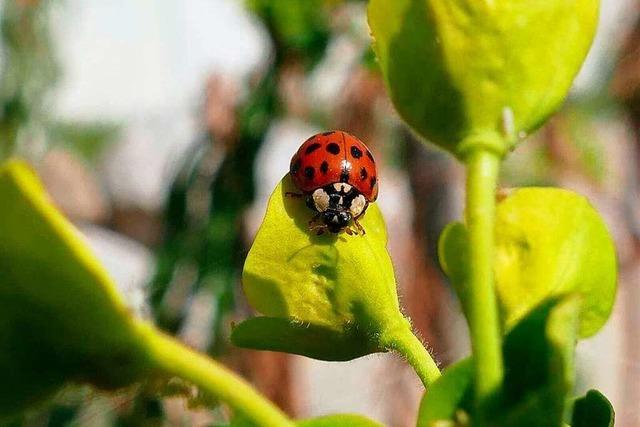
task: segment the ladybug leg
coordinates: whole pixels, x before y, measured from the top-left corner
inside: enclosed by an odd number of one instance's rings
[[[357,235],[358,234],[360,234],[364,236],[366,233],[365,229],[364,228],[359,222],[357,218],[354,218],[353,222],[355,224],[358,231]]]
[[[321,214],[322,213],[317,213],[308,223],[308,225],[312,226],[315,222],[316,223],[319,218]]]
[[[285,195],[286,197],[295,198],[300,198],[304,197],[304,194],[300,193],[290,192],[286,192]]]
[[[317,225],[310,224],[309,226],[309,230],[317,233],[316,234],[316,235],[320,235],[324,233],[326,231],[327,227],[325,224],[315,224]]]
[[[345,232],[349,235],[351,236],[354,235],[354,231],[349,227],[347,227],[346,229],[345,227]]]

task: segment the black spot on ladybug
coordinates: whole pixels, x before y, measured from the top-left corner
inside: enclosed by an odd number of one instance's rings
[[[304,176],[308,179],[310,180],[313,179],[315,172],[314,168],[310,166],[309,166],[304,169]]]
[[[362,181],[366,180],[368,176],[368,175],[367,171],[365,167],[362,167],[360,173],[360,177]]]
[[[356,159],[357,159],[361,158],[363,154],[361,150],[357,147],[356,146],[352,146],[350,150],[352,156]]]
[[[373,189],[375,187],[377,180],[375,176],[373,176],[372,178],[371,176],[370,183],[370,188]]]
[[[334,155],[336,155],[340,153],[340,148],[338,144],[334,143],[330,143],[326,146],[326,150],[330,153]]]
[[[321,144],[319,143],[313,143],[306,148],[305,153],[306,155],[310,154],[319,148],[320,148]]]
[[[349,180],[349,170],[347,169],[343,169],[343,170],[340,177],[341,182],[348,182]]]
[[[368,149],[366,152],[367,157],[372,161],[374,161],[373,157],[370,151]]]
[[[329,132],[325,132],[321,134],[323,136],[327,136],[331,135],[335,133],[335,131],[327,131]]]
[[[300,168],[301,164],[301,159],[298,158],[291,167],[290,171],[292,175],[296,175],[298,172]]]
[[[329,166],[327,161],[323,161],[320,167],[320,171],[324,174],[327,174],[328,170],[328,166]]]

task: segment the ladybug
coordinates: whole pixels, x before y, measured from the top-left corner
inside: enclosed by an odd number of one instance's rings
[[[369,204],[376,200],[378,193],[378,180],[375,161],[370,151],[362,141],[344,131],[331,131],[314,135],[305,141],[291,159],[290,174],[295,185],[302,193],[286,193],[291,197],[304,197],[308,207],[317,213],[309,223],[310,229],[320,235],[326,230],[333,233],[345,231],[350,235],[366,233],[358,220],[365,212]]]

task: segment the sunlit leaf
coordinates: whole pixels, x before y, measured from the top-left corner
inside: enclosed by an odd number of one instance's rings
[[[612,309],[616,291],[616,262],[613,242],[602,219],[585,198],[569,191],[552,188],[522,188],[515,191],[498,204],[496,227],[496,255],[495,262],[496,286],[505,326],[508,330],[533,308],[549,297],[575,292],[581,296],[581,307],[579,337],[586,337],[595,334],[607,320]],[[442,234],[439,247],[441,265],[454,284],[464,306],[466,299],[464,283],[466,279],[466,231],[460,223],[448,226]]]
[[[611,312],[615,298],[617,270],[614,244],[601,217],[585,198],[567,190],[548,188],[524,188],[516,191],[499,204],[497,211],[496,236],[496,285],[507,327],[513,325],[532,308],[551,295],[559,295],[576,292],[581,296],[581,307],[579,336],[586,337],[595,334],[605,323]]]
[[[285,193],[297,191],[287,174],[272,194],[265,217],[246,260],[243,273],[243,288],[251,305],[259,312],[271,318],[285,319],[280,321],[271,319],[253,320],[247,325],[241,324],[234,330],[234,342],[254,348],[279,349],[329,360],[342,360],[359,356],[370,352],[384,350],[379,342],[390,330],[409,329],[408,323],[400,313],[392,264],[386,248],[387,238],[383,218],[375,203],[370,205],[361,222],[366,231],[366,235],[328,234],[318,236],[309,230],[308,223],[313,214],[302,199],[287,197]],[[314,342],[313,337],[327,339],[326,343]]]
[[[420,134],[457,155],[461,155],[472,146],[485,145],[503,154],[521,137],[541,124],[562,102],[590,47],[597,23],[599,0],[523,0],[519,1],[505,0],[484,1],[474,0],[370,0],[368,9],[375,50],[394,105],[404,120]]]

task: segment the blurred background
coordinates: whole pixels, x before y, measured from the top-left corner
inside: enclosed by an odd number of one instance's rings
[[[85,234],[136,312],[202,351],[207,352],[242,374],[292,416],[304,417],[332,412],[358,412],[395,427],[412,426],[423,388],[414,373],[394,355],[376,355],[345,363],[326,363],[295,356],[236,349],[228,341],[230,323],[252,315],[242,296],[239,280],[243,262],[274,185],[287,171],[291,155],[310,134],[329,129],[343,129],[363,139],[373,150],[381,170],[380,205],[386,217],[401,300],[414,325],[444,366],[468,353],[467,326],[435,259],[437,238],[446,223],[461,217],[464,174],[451,156],[419,142],[399,120],[388,100],[370,46],[364,1],[316,0],[139,0],[5,0],[0,2],[0,159],[17,154],[33,162],[55,203]],[[564,108],[507,160],[502,179],[502,186],[557,185],[585,194],[604,216],[617,244],[620,284],[615,312],[603,331],[578,346],[578,393],[594,386],[604,392],[616,406],[618,426],[640,426],[640,149],[640,2],[636,0],[602,0],[601,22],[595,44]],[[78,386],[64,391],[51,402],[11,426],[214,426],[226,420],[225,409],[207,409],[202,397],[183,383],[164,385],[147,384],[108,395]]]

